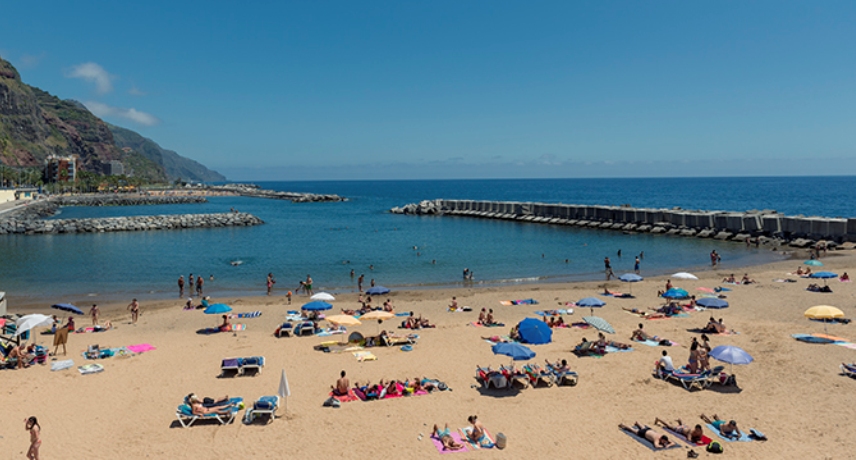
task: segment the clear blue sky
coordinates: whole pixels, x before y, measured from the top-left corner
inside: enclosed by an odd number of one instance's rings
[[[2,4],[0,55],[16,64],[26,81],[64,98],[78,99],[109,121],[130,128],[237,180],[379,178],[654,176],[856,174],[856,1],[797,2],[569,2],[436,1],[432,2],[164,2],[10,1]]]

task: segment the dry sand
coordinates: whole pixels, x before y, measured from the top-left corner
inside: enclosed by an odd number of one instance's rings
[[[104,373],[82,376],[74,369],[51,373],[48,366],[1,372],[0,457],[23,458],[29,444],[22,419],[36,414],[43,429],[42,458],[280,458],[435,458],[439,455],[428,438],[432,424],[448,422],[453,428],[466,426],[467,415],[476,414],[492,433],[504,433],[509,440],[507,449],[451,454],[456,458],[686,458],[686,448],[653,453],[617,429],[620,422],[652,424],[655,417],[698,423],[701,412],[738,420],[740,428],[756,427],[770,438],[769,442],[723,443],[730,458],[853,458],[854,381],[838,374],[839,363],[856,361],[856,351],[835,345],[812,345],[794,341],[789,334],[823,332],[823,325],[803,318],[803,310],[818,304],[836,305],[853,318],[856,285],[832,280],[833,294],[806,292],[809,279],[793,283],[772,283],[800,265],[796,260],[750,269],[757,285],[737,286],[727,295],[732,307],[712,313],[740,334],[712,337],[712,345],[732,344],[747,350],[757,361],[735,368],[741,393],[691,392],[651,376],[652,365],[664,348],[637,345],[634,352],[610,354],[601,359],[575,357],[569,350],[585,336],[592,339],[597,331],[576,329],[555,330],[553,343],[534,347],[537,362],[566,358],[581,377],[577,387],[527,389],[506,397],[481,394],[473,377],[476,365],[498,365],[508,360],[494,355],[480,336],[509,331],[466,326],[482,307],[494,308],[497,319],[510,326],[541,308],[558,308],[558,303],[598,294],[603,283],[589,283],[399,292],[390,296],[399,311],[416,311],[439,325],[419,332],[421,338],[412,353],[393,348],[374,348],[378,361],[359,363],[351,354],[325,354],[312,349],[327,338],[277,338],[271,335],[288,310],[307,300],[298,296],[289,308],[282,296],[222,300],[234,306],[236,312],[262,310],[262,317],[243,320],[248,330],[236,334],[196,335],[196,329],[216,325],[219,317],[184,311],[180,300],[145,305],[139,325],[130,325],[123,305],[102,305],[105,317],[113,319],[118,329],[98,334],[71,334],[68,353],[78,366],[85,363],[80,354],[90,343],[109,347],[151,342],[158,350],[131,357],[103,359]],[[190,391],[205,396],[241,396],[248,402],[277,391],[281,368],[287,371],[292,392],[285,416],[268,425],[198,425],[187,429],[177,426],[175,408]],[[445,380],[454,391],[375,402],[350,402],[335,410],[320,406],[342,368],[355,381],[428,376]],[[636,299],[605,299],[608,305],[596,312],[619,331],[613,338],[625,342],[640,318],[622,311],[621,306],[645,308],[662,304],[655,294],[667,278],[657,276],[631,286]],[[644,321],[647,331],[682,343],[683,347],[667,348],[677,364],[685,362],[692,334],[686,329],[703,326],[709,315],[700,311],[687,318]],[[223,357],[265,355],[268,364],[259,377],[217,378]],[[694,294],[698,286],[715,287],[730,270],[726,267],[700,274],[700,281],[672,281]],[[841,252],[824,258],[827,270],[856,273],[854,254]],[[856,325],[829,325],[830,334],[856,339]],[[446,308],[452,295],[475,310],[470,313],[447,313]],[[541,302],[536,306],[501,306],[498,301],[533,297]],[[341,293],[334,308],[355,306],[356,293]],[[351,329],[375,335],[378,324],[367,324]],[[578,310],[566,320],[580,321],[589,311]],[[609,287],[626,291],[629,287],[613,282]]]

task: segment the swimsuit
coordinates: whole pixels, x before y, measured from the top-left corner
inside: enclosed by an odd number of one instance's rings
[[[650,429],[651,428],[645,427],[640,429],[637,432],[637,436],[642,437],[640,438],[645,438],[645,436]]]
[[[436,434],[439,439],[441,439],[447,436],[451,436],[451,432],[449,428],[446,428],[442,430],[437,430]]]

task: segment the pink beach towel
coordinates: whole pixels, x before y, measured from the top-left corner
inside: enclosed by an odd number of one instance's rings
[[[433,433],[430,438],[432,442],[437,449],[439,453],[443,454],[461,452],[466,452],[469,450],[466,442],[462,440],[460,434],[457,432],[452,432],[451,435],[452,438],[456,443],[464,445],[461,449],[457,450],[450,450],[445,448],[440,440]]]
[[[147,351],[156,350],[156,348],[150,344],[146,343],[146,344],[131,345],[126,347],[128,350],[134,353],[142,353]]]
[[[329,395],[342,403],[347,402],[355,401],[359,399],[355,393],[353,389],[349,389],[348,394],[346,395],[335,395],[331,391]]]

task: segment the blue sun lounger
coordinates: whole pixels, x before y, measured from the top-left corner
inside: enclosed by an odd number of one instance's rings
[[[253,403],[253,406],[247,409],[244,418],[244,424],[251,424],[256,418],[264,415],[268,415],[268,423],[269,423],[276,418],[276,413],[279,403],[279,396],[263,396]]]

